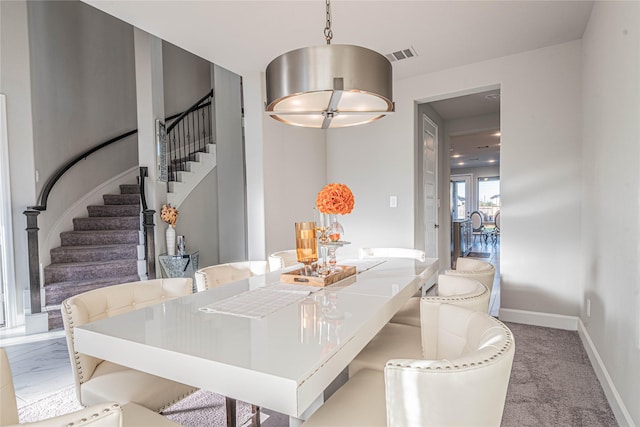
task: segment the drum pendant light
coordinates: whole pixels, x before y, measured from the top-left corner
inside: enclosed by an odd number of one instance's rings
[[[272,60],[266,69],[266,110],[271,117],[284,123],[299,126],[326,129],[353,126],[367,123],[377,120],[394,111],[394,105],[392,99],[392,65],[386,57],[372,50],[363,47],[351,45],[331,45],[332,32],[331,27],[330,0],[326,0],[327,23],[324,32],[327,44],[323,45],[298,49],[288,52]]]

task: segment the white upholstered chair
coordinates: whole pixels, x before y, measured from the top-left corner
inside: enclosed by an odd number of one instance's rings
[[[515,349],[515,343],[511,331],[501,322],[485,313],[476,312],[449,304],[433,304],[428,320],[423,326],[424,357],[419,358],[403,357],[399,352],[385,363],[383,369],[362,369],[357,372],[320,407],[302,426],[309,427],[330,426],[335,427],[369,426],[412,427],[435,426],[500,426]]]
[[[476,259],[463,257],[459,257],[456,262],[456,269],[449,269],[445,270],[445,274],[471,278],[478,280],[488,288],[490,292],[492,291],[495,275],[495,268],[492,263]]]
[[[197,291],[200,292],[218,286],[251,277],[257,275],[265,275],[268,271],[268,265],[267,261],[245,261],[241,262],[237,262],[221,264],[205,267],[200,269],[195,272],[195,276]]]
[[[121,284],[95,289],[69,298],[63,301],[61,309],[66,337],[76,389],[77,398],[81,404],[87,406],[109,401],[121,403],[134,402],[156,412],[161,411],[195,391],[195,388],[97,358],[75,351],[74,334],[75,327],[94,321],[149,306],[192,293],[192,280],[188,278],[167,278]]]
[[[426,258],[424,251],[410,248],[368,248],[360,248],[359,253],[359,258],[375,258],[379,257],[394,258],[410,258],[424,261]]]
[[[488,312],[490,297],[490,292],[484,285],[477,280],[470,278],[460,276],[448,275],[439,275],[437,283],[437,291],[436,296],[425,296],[431,301],[439,301],[443,303],[450,303],[467,308],[474,311]],[[420,318],[420,307],[421,297],[412,297],[396,314],[391,320],[392,323],[404,324],[419,327],[421,323]]]
[[[166,427],[179,425],[152,411],[134,403],[129,403],[122,406],[115,402],[109,402],[99,403],[71,413],[33,422],[19,424],[18,410],[10,365],[4,348],[0,348],[0,403],[0,427],[13,426],[50,427],[73,426],[112,427]]]
[[[489,296],[488,290],[476,280],[453,277],[444,278],[441,274],[438,281],[443,283],[442,290],[447,295],[427,296],[420,298],[418,311],[420,318],[419,325],[388,322],[381,330],[354,359],[349,366],[349,375],[355,374],[358,370],[366,368],[382,370],[387,360],[394,358],[404,358],[421,359],[425,357],[429,342],[425,337],[425,331],[429,331],[432,326],[433,313],[437,313],[441,305],[452,305],[485,314],[488,312]],[[468,295],[460,294],[456,295],[457,291],[463,292],[469,290]],[[471,289],[478,289],[474,293]]]
[[[298,262],[296,250],[294,249],[292,250],[286,250],[275,252],[269,255],[268,259],[269,267],[269,271],[274,271],[284,269],[284,268],[298,264],[302,265],[303,264]]]

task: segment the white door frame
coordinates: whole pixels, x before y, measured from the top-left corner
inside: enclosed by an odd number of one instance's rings
[[[0,283],[0,304],[3,304],[5,327],[15,327],[17,324],[17,310],[14,262],[14,252],[12,226],[11,194],[10,189],[9,156],[7,131],[6,98],[4,94],[0,94],[0,267],[1,271],[0,278],[2,279]]]

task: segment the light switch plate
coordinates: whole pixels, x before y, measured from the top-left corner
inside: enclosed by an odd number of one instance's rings
[[[389,199],[389,206],[392,208],[396,208],[397,206],[397,196],[390,196]]]

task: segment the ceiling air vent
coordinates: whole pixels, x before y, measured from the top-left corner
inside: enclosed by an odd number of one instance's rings
[[[417,56],[417,54],[414,48],[410,47],[411,48],[404,49],[390,53],[385,55],[389,61],[393,62],[398,61],[405,59],[411,58]]]

